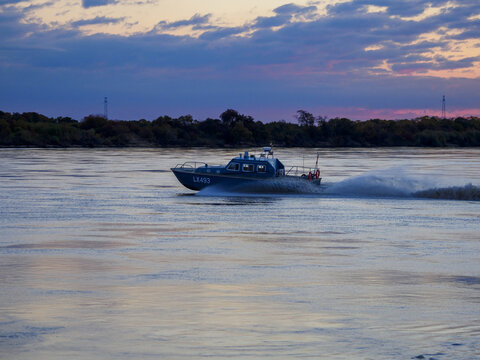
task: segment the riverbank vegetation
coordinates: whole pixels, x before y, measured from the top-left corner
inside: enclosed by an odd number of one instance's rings
[[[218,119],[195,120],[189,115],[172,118],[168,116],[161,116],[154,120],[119,121],[109,120],[101,116],[90,115],[79,121],[66,117],[50,118],[37,113],[9,113],[0,111],[0,147],[121,147],[126,146],[155,147],[207,146],[212,147],[261,146],[269,144],[288,147],[364,147],[387,146],[415,146],[438,147],[454,146],[469,147],[480,146],[480,117],[442,119],[429,116],[408,120],[388,120],[374,119],[366,121],[355,121],[345,118],[334,118],[316,117],[312,114],[302,110],[297,111],[297,123],[282,121],[263,123],[255,120],[250,116],[241,114],[234,110],[230,109],[222,113]]]

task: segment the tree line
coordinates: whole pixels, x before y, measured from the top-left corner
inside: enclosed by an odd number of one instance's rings
[[[5,147],[140,147],[193,147],[200,146],[215,147],[262,146],[270,144],[287,147],[360,147],[405,146],[440,147],[452,146],[469,147],[480,146],[480,117],[442,119],[437,117],[427,116],[414,119],[396,120],[387,120],[375,119],[364,121],[355,121],[345,118],[336,118],[328,119],[299,109],[296,115],[297,123],[282,121],[263,123],[229,108],[221,114],[218,119],[208,118],[202,121],[194,120],[190,114],[176,118],[161,116],[151,122],[144,119],[133,121],[122,121],[110,120],[98,115],[90,115],[78,121],[68,117],[51,118],[34,112],[20,113],[0,112],[0,146]]]

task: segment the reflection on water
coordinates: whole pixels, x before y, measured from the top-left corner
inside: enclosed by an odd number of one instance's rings
[[[32,249],[72,249],[77,248],[94,249],[121,247],[126,244],[119,243],[101,241],[90,241],[84,240],[80,241],[76,241],[70,241],[66,242],[58,241],[48,241],[36,244],[17,244],[4,246],[0,248],[11,249],[15,248]]]
[[[0,151],[0,359],[111,359],[134,358],[188,359],[192,358],[357,359],[480,359],[480,283],[478,201],[433,200],[411,196],[412,192],[445,189],[474,190],[480,183],[480,150],[467,149],[417,149],[319,150],[326,187],[319,192],[278,192],[278,184],[260,193],[235,193],[210,190],[196,194],[181,187],[168,169],[181,159],[220,163],[228,161],[239,150],[105,149],[48,150],[16,149]],[[276,149],[287,164],[305,156],[305,165],[315,153],[302,149]]]

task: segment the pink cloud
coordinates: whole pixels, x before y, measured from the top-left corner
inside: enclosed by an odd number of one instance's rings
[[[358,107],[319,107],[315,108],[308,108],[302,109],[318,116],[327,116],[328,118],[343,117],[355,120],[383,119],[388,120],[413,119],[418,117],[427,116],[441,116],[441,109],[413,109],[409,108],[395,109],[381,108],[383,109],[373,109]],[[260,120],[266,122],[282,120],[289,122],[296,122],[295,115],[298,109],[290,108],[264,108],[262,109],[241,110],[245,113],[252,115],[256,120]],[[446,113],[447,118],[465,117],[476,116],[480,116],[480,108],[470,108],[466,109],[451,109]]]

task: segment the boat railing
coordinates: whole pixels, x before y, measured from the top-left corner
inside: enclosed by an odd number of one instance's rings
[[[177,164],[175,167],[175,169],[181,169],[187,171],[192,171],[192,172],[199,167],[202,166],[208,167],[208,165],[204,162],[198,162],[191,161],[181,164]]]
[[[192,171],[192,173],[196,169],[200,167],[211,168],[218,168],[223,166],[221,165],[214,165],[203,162],[201,162],[189,161],[182,164],[177,164],[174,169],[181,169],[185,171]]]
[[[288,176],[301,176],[303,175],[308,176],[309,173],[315,174],[317,169],[313,168],[306,167],[302,166],[292,166],[286,171],[285,175]]]

